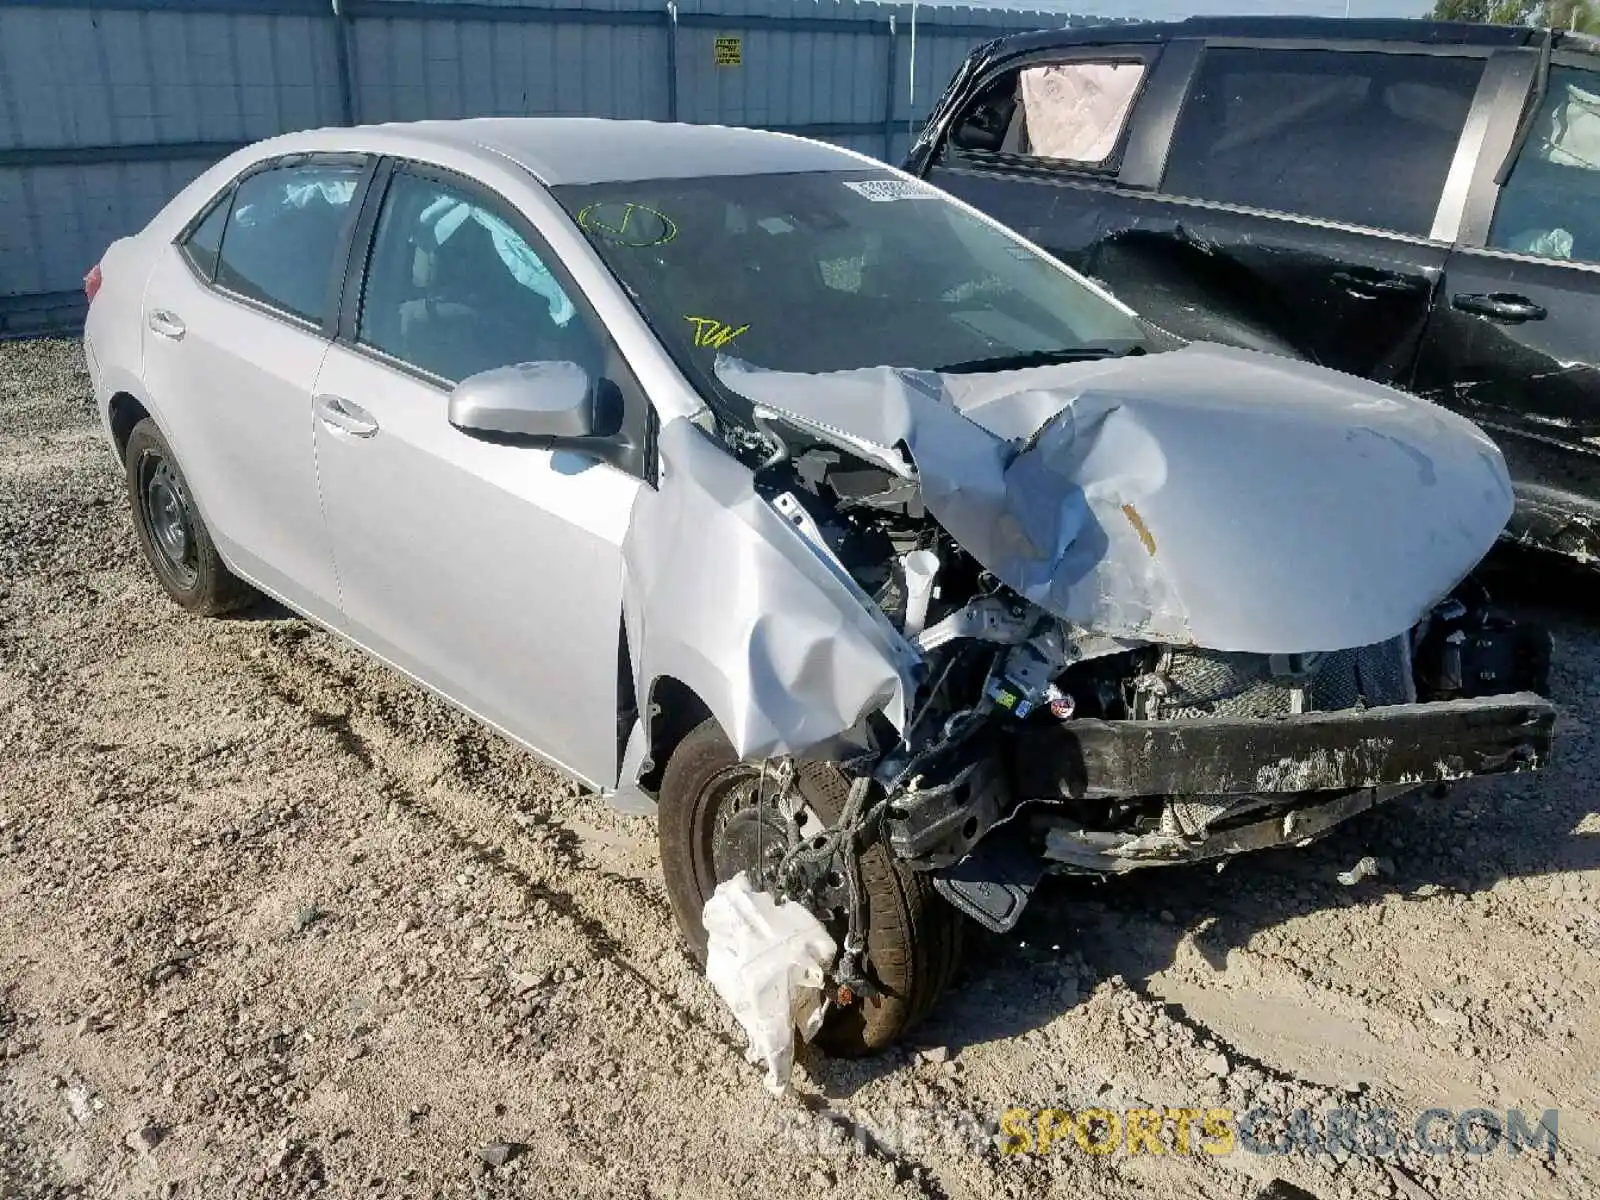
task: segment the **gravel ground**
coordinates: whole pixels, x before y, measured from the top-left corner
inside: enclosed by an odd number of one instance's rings
[[[137,557],[120,476],[99,438],[76,341],[0,344],[0,1196],[518,1196],[795,1197],[841,1192],[857,1196],[1560,1197],[1600,1195],[1599,839],[1593,788],[1600,653],[1595,589],[1514,569],[1521,605],[1554,627],[1561,757],[1546,775],[1478,783],[1367,815],[1312,848],[1095,885],[1070,881],[1046,887],[1013,937],[980,940],[953,993],[908,1047],[864,1064],[802,1058],[793,1099],[769,1098],[732,1022],[679,946],[660,881],[650,821],[621,816],[332,638],[268,604],[232,620],[197,621],[166,603]],[[1085,1153],[1070,1140],[1047,1153],[1008,1154],[985,1128],[1011,1106],[1177,1107],[1398,1113],[1403,1137],[1423,1109],[1560,1110],[1558,1151],[1434,1156],[1409,1143],[1390,1156],[1339,1153]],[[1369,854],[1383,869],[1351,887],[1335,877]]]

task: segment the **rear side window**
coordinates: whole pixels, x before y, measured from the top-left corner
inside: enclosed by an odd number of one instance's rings
[[[1225,49],[1208,49],[1177,124],[1162,189],[1168,193],[1420,235],[1427,235],[1483,68],[1483,60],[1433,55]]]
[[[182,250],[197,272],[208,281],[214,277],[224,226],[228,215],[232,193],[230,189],[217,199],[208,213],[192,230],[182,244]]]
[[[1037,159],[1089,168],[1111,165],[1147,69],[1143,62],[1105,60],[1027,66],[984,90],[953,130],[952,141],[957,150],[987,152],[1022,159]]]
[[[359,165],[306,164],[265,170],[249,176],[239,183],[221,243],[215,281],[221,287],[318,324],[328,312],[331,280],[345,228],[354,215],[353,203],[363,171]]]
[[[1519,158],[1499,198],[1489,238],[1490,246],[1548,258],[1600,262],[1600,72],[1553,66],[1544,100]]]

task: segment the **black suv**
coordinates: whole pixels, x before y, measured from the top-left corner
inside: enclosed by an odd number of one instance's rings
[[[1600,551],[1600,42],[1528,28],[1414,21],[1220,18],[1056,30],[1007,37],[980,47],[963,64],[912,150],[907,168],[984,210],[1103,285],[1156,326],[1186,339],[1219,341],[1298,357],[1415,392],[1471,416],[1502,446],[1520,499],[1511,534],[1587,561]]]

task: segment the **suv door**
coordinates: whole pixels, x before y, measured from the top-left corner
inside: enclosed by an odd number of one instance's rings
[[[1354,50],[1266,43],[1177,40],[1165,45],[1133,114],[1116,171],[1085,193],[1081,167],[1069,169],[1077,190],[1030,188],[1013,169],[984,165],[960,148],[961,113],[953,121],[950,146],[941,157],[962,173],[1007,174],[1004,201],[984,187],[965,184],[963,194],[1103,283],[1144,317],[1184,338],[1221,341],[1289,354],[1376,379],[1403,381],[1409,374],[1458,211],[1440,198],[1465,191],[1477,142],[1462,135],[1484,72],[1485,54],[1469,49],[1394,45]],[[1010,64],[978,90],[1009,87]],[[1032,173],[1062,177],[1065,169],[1039,161]],[[1020,220],[1015,205],[1033,214]]]
[[[1600,70],[1590,55],[1556,55],[1520,152],[1502,186],[1494,182],[1521,111],[1520,93],[1500,107],[1502,138],[1492,138],[1474,185],[1460,242],[1448,262],[1417,370],[1416,390],[1472,417],[1495,436],[1507,458],[1519,502],[1512,529],[1540,544],[1585,557],[1600,555],[1594,522],[1600,522]]]
[[[209,530],[229,567],[300,611],[337,626],[339,611],[332,555],[321,512],[311,434],[311,389],[330,340],[342,270],[368,164],[360,157],[300,155],[293,160],[262,163],[235,181],[156,259],[144,298],[144,379],[159,419],[180,460]]]
[[[1403,46],[1361,51],[1208,44],[1174,125],[1159,196],[1132,201],[1123,228],[1102,240],[1090,269],[1114,283],[1123,299],[1180,335],[1227,338],[1228,318],[1282,340],[1285,349],[1326,366],[1389,383],[1408,378],[1453,231],[1435,233],[1442,198],[1454,176],[1460,189],[1474,159],[1462,150],[1464,129],[1484,71],[1484,57],[1430,52]],[[1222,317],[1220,327],[1204,319],[1207,310]]]
[[[451,426],[447,406],[452,385],[483,370],[525,362],[564,361],[581,365],[616,412],[619,444],[636,448],[648,443],[649,404],[602,326],[526,216],[496,194],[440,169],[399,166],[362,216],[364,269],[352,276],[337,342],[327,356],[315,384],[317,460],[349,634],[364,646],[494,726],[597,786],[612,786],[617,774],[623,564],[620,547],[647,469],[641,456],[623,454],[615,466],[590,455],[484,439]]]

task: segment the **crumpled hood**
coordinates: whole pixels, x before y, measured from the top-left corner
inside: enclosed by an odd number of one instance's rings
[[[1177,351],[984,375],[945,375],[883,367],[830,374],[774,372],[720,357],[716,373],[727,387],[786,420],[904,473],[909,452],[928,512],[976,559],[1017,592],[1068,622],[1109,636],[1266,654],[1342,649],[1386,640],[1408,630],[1484,556],[1513,512],[1512,491],[1500,451],[1473,423],[1412,396],[1325,369],[1242,350],[1197,343]]]

